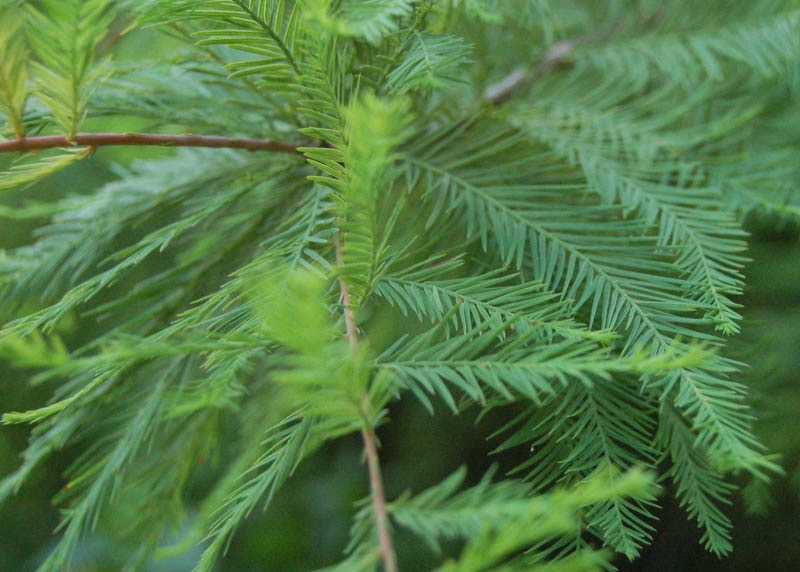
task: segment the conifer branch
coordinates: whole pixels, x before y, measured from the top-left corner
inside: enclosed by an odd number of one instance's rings
[[[676,501],[699,527],[704,548],[721,556],[733,548],[728,473],[746,472],[764,483],[778,469],[755,436],[741,364],[728,357],[747,349],[715,335],[737,332],[746,240],[740,219],[756,211],[763,231],[776,232],[797,220],[800,204],[785,186],[796,177],[798,106],[785,104],[796,63],[800,10],[772,0],[755,0],[737,9],[677,0],[632,9],[626,3],[556,2],[519,9],[507,2],[452,2],[439,14],[431,2],[287,2],[283,0],[39,0],[29,3],[0,0],[0,152],[11,154],[0,175],[0,190],[21,190],[108,145],[198,147],[136,162],[94,189],[65,172],[42,202],[0,208],[0,215],[36,228],[26,242],[0,246],[0,304],[14,319],[0,329],[0,358],[52,387],[53,401],[26,412],[3,414],[0,422],[38,424],[18,469],[0,480],[0,505],[64,446],[81,449],[68,471],[60,536],[39,572],[66,569],[98,535],[117,529],[111,501],[136,516],[113,541],[126,570],[189,545],[159,548],[165,526],[195,512],[187,544],[208,540],[194,570],[210,572],[250,512],[304,488],[281,489],[303,461],[314,464],[304,475],[325,474],[323,447],[360,432],[363,452],[353,467],[370,495],[352,518],[345,559],[330,569],[399,571],[400,530],[435,548],[447,541],[464,548],[440,569],[610,567],[614,551],[631,558],[651,544],[657,517],[649,478],[619,476],[625,466],[663,470]],[[496,411],[481,437],[501,436],[501,469],[467,487],[465,468],[416,494],[395,498],[382,473],[390,453],[376,435],[379,426],[403,444],[424,436],[424,428],[384,425],[385,410],[404,400],[437,414]],[[173,42],[147,60],[104,54],[116,30],[134,31],[144,25],[171,27],[187,45],[186,56],[171,58]],[[81,123],[96,101],[103,117],[133,117],[177,127],[150,133],[101,133]],[[201,495],[185,495],[210,449],[224,447],[225,465]],[[71,316],[93,322],[64,347],[56,327]],[[589,534],[609,549],[600,553],[585,544]],[[290,154],[243,157],[228,150]],[[744,497],[759,509],[765,491]]]
[[[390,530],[388,512],[383,483],[378,452],[377,437],[373,427],[365,423],[361,431],[367,460],[373,509],[378,530],[380,555],[386,572],[398,572],[398,565]],[[359,342],[356,322],[351,303],[351,294],[348,286],[344,279],[340,277],[339,281],[346,327],[346,336],[351,348],[354,352],[358,350]],[[362,409],[365,420],[371,418],[368,392],[364,392],[362,403]],[[343,265],[342,241],[340,236],[336,241],[336,259],[339,266]]]
[[[231,148],[252,151],[268,151],[282,153],[297,154],[299,145],[294,143],[256,138],[235,138],[222,136],[139,133],[78,133],[73,138],[63,135],[48,135],[19,138],[0,142],[0,153],[36,151],[55,148],[121,146],[153,146]]]

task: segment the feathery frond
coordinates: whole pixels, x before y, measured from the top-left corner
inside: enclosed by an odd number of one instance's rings
[[[366,95],[363,100],[353,103],[346,113],[346,145],[342,152],[346,173],[342,193],[335,195],[337,204],[335,211],[339,215],[342,242],[340,272],[355,297],[356,306],[360,304],[380,270],[381,260],[384,256],[382,245],[391,230],[391,223],[384,229],[378,228],[381,223],[386,224],[386,219],[381,216],[380,208],[393,183],[392,165],[396,156],[396,148],[408,135],[407,125],[410,120],[407,101],[400,99],[385,101]]]
[[[341,37],[351,37],[361,39],[373,45],[378,44],[388,35],[397,30],[402,18],[410,16],[413,10],[414,4],[413,0],[345,0],[338,2],[330,0],[303,0],[309,13],[309,17],[313,19],[327,31]]]
[[[595,570],[605,559],[604,555],[590,552],[575,553],[548,563],[536,563],[540,556],[537,548],[546,541],[575,530],[577,514],[589,506],[600,502],[629,497],[651,499],[655,489],[645,474],[637,470],[614,478],[598,473],[571,491],[558,491],[542,496],[529,496],[524,485],[510,482],[493,484],[485,479],[476,486],[459,493],[454,492],[464,479],[463,472],[454,474],[442,483],[405,502],[401,501],[392,511],[398,522],[429,538],[456,536],[472,537],[474,541],[470,543],[457,562],[450,561],[438,570],[448,572],[493,569],[502,563],[504,570],[557,570],[560,563],[570,570]]]
[[[626,74],[646,80],[662,74],[687,86],[704,76],[714,80],[721,80],[729,71],[725,69],[745,66],[755,73],[770,77],[774,77],[785,73],[786,67],[800,56],[800,43],[797,38],[800,13],[796,10],[786,10],[770,16],[758,15],[716,29],[712,32],[687,32],[679,30],[648,36],[621,39],[601,47],[595,47],[577,55],[576,59],[579,64],[584,62],[601,69],[612,66],[626,70]]]
[[[102,510],[113,499],[116,489],[124,477],[126,470],[132,465],[137,454],[144,449],[146,441],[151,438],[156,427],[155,422],[162,413],[164,405],[163,395],[173,374],[180,372],[185,365],[182,359],[176,359],[162,368],[157,383],[139,388],[129,388],[135,398],[126,404],[120,404],[118,415],[126,420],[118,427],[118,439],[106,444],[102,444],[96,454],[80,460],[73,470],[72,484],[66,494],[71,496],[81,489],[81,501],[66,511],[61,525],[64,531],[62,541],[39,568],[43,571],[56,571],[70,564],[73,552],[82,535],[96,526]]]
[[[7,124],[16,138],[24,137],[25,131],[23,120],[24,105],[28,94],[27,82],[28,78],[28,49],[24,42],[22,32],[22,20],[13,16],[11,7],[0,7],[0,110],[4,115]]]
[[[742,218],[765,212],[783,225],[800,221],[797,181],[800,14],[795,0],[496,2],[492,0],[140,0],[0,0],[0,108],[5,152],[0,190],[31,189],[32,203],[5,192],[0,217],[26,227],[0,255],[0,358],[52,397],[2,414],[3,424],[31,424],[31,438],[18,468],[0,481],[0,503],[18,491],[52,455],[66,448],[78,451],[57,501],[64,505],[60,539],[41,565],[43,572],[69,568],[86,538],[102,529],[131,542],[124,558],[127,569],[144,568],[151,553],[176,554],[193,545],[203,545],[196,571],[210,572],[258,503],[267,509],[306,462],[315,474],[336,442],[362,437],[369,499],[356,507],[344,560],[326,570],[396,570],[392,525],[428,543],[441,570],[609,570],[614,554],[633,559],[652,541],[657,520],[654,478],[666,480],[711,553],[727,554],[733,546],[728,506],[735,490],[726,475],[742,472],[763,482],[781,470],[756,437],[740,364],[726,356],[727,337],[738,334],[747,236]],[[470,488],[465,468],[416,495],[386,496],[405,487],[403,470],[381,472],[378,433],[398,451],[391,417],[411,402],[437,415],[473,411],[488,424],[498,452],[519,448],[523,453]],[[284,142],[290,153],[161,149],[157,158],[114,166],[94,189],[63,168],[94,153],[71,145],[88,128],[129,129]],[[127,38],[143,25],[170,38],[131,57]],[[190,529],[183,540],[167,540],[174,526]],[[459,547],[444,563],[443,546]]]
[[[164,249],[179,236],[230,203],[247,190],[247,186],[226,186],[252,169],[252,164],[234,155],[185,152],[159,163],[150,164],[124,182],[114,183],[98,191],[97,195],[85,197],[78,209],[72,200],[70,210],[55,217],[36,245],[22,250],[4,263],[0,273],[7,303],[35,294],[45,300],[58,299],[56,303],[14,327],[28,330],[54,326],[58,320],[78,304],[83,303],[117,280],[148,256]],[[115,241],[126,234],[130,224],[142,224],[145,216],[153,216],[156,208],[174,208],[179,205],[188,216],[178,223],[165,225],[126,248],[114,252]],[[215,197],[216,208],[191,202],[191,198],[210,182],[207,177],[211,172],[225,191]],[[165,181],[164,174],[173,172],[188,161],[196,162],[196,169],[172,180],[168,186],[161,186]],[[109,264],[109,269],[95,273],[97,266],[104,263]],[[223,165],[227,167],[221,172],[215,170]]]
[[[548,152],[529,145],[523,136],[514,130],[488,131],[486,125],[462,124],[424,138],[408,152],[407,171],[410,185],[423,184],[427,196],[433,202],[429,224],[434,225],[439,214],[459,209],[464,215],[468,234],[480,239],[482,247],[496,251],[502,262],[513,264],[522,270],[529,269],[533,277],[542,281],[551,289],[561,291],[565,299],[574,301],[574,308],[590,307],[588,322],[591,328],[597,321],[602,329],[625,328],[631,344],[651,344],[661,331],[676,335],[693,333],[688,327],[696,320],[683,314],[693,308],[690,302],[682,297],[680,281],[668,279],[675,269],[666,258],[655,256],[656,242],[648,235],[646,221],[624,219],[618,209],[594,203],[587,195],[587,188]],[[567,182],[554,182],[554,176],[561,168]],[[534,173],[540,173],[536,183],[530,182]],[[490,164],[495,168],[490,174],[485,171]]]
[[[401,93],[412,90],[429,89],[439,89],[445,87],[449,84],[459,82],[458,72],[462,65],[468,62],[469,49],[460,38],[453,36],[424,34],[416,32],[412,37],[411,41],[402,61],[388,74],[386,83],[388,91]]]
[[[504,401],[513,402],[519,395],[540,405],[574,383],[592,387],[597,380],[608,379],[614,374],[629,372],[645,372],[652,368],[663,371],[677,366],[671,358],[664,356],[652,363],[642,355],[624,358],[614,356],[594,342],[583,338],[552,339],[547,336],[552,332],[545,323],[516,331],[515,321],[495,323],[484,323],[464,334],[441,340],[441,328],[435,328],[417,337],[397,344],[378,359],[379,367],[391,373],[396,384],[411,391],[430,408],[430,403],[426,394],[438,394],[455,412],[459,409],[449,386],[461,391],[470,401],[485,404],[490,397],[500,396]],[[705,359],[701,351],[692,357],[684,355],[678,364]],[[549,343],[536,343],[544,338]]]
[[[694,447],[694,439],[684,420],[675,412],[671,406],[667,405],[661,414],[661,422],[659,428],[659,439],[668,450],[673,464],[668,473],[677,486],[679,496],[690,517],[696,520],[702,532],[701,542],[710,550],[719,554],[725,553],[731,549],[731,525],[729,517],[724,513],[720,505],[728,505],[733,486],[723,480],[717,468],[709,466],[708,461],[700,455]]]
[[[551,400],[541,412],[528,412],[519,418],[523,423],[500,447],[504,449],[521,442],[531,442],[531,458],[517,468],[538,491],[557,482],[578,482],[598,470],[614,472],[645,462],[651,465],[658,454],[652,445],[654,426],[652,415],[654,408],[653,402],[640,394],[630,381],[622,379],[609,380],[596,378],[590,386],[583,384],[570,384],[558,401]],[[587,514],[591,529],[616,550],[633,559],[652,537],[654,516],[651,512],[655,505],[652,501],[643,503],[621,499],[601,504]],[[542,467],[555,464],[562,468],[558,471],[542,471]],[[622,411],[636,411],[636,415],[621,415]]]
[[[684,272],[685,292],[698,302],[717,329],[727,334],[737,333],[739,316],[730,297],[741,292],[741,269],[744,263],[742,233],[730,213],[719,208],[721,194],[717,188],[707,186],[707,176],[696,162],[681,157],[692,138],[690,131],[698,128],[681,129],[681,137],[674,139],[664,132],[670,118],[642,118],[651,102],[647,100],[624,105],[617,101],[599,100],[609,89],[601,88],[581,95],[581,99],[573,102],[562,94],[553,93],[540,96],[534,108],[527,108],[516,117],[525,117],[520,124],[531,134],[556,149],[573,163],[579,165],[590,187],[599,194],[606,204],[619,204],[658,229],[659,246],[676,253],[675,264]],[[732,115],[726,114],[706,126],[706,133],[731,129]],[[654,99],[677,96],[674,87],[654,95]],[[691,110],[698,98],[688,98],[686,105]]]
[[[199,21],[212,25],[196,29],[193,35],[200,46],[224,45],[240,53],[236,59],[230,59],[226,65],[232,77],[244,77],[255,76],[263,89],[284,91],[296,88],[299,70],[295,48],[299,29],[300,17],[298,5],[284,0],[215,0],[199,4],[190,1],[166,2],[160,1],[145,3],[139,7],[145,21],[157,22],[188,21]]]
[[[241,471],[236,477],[248,479],[236,487],[222,502],[216,510],[217,514],[209,533],[211,543],[205,550],[199,564],[194,568],[195,572],[211,571],[218,555],[226,549],[236,528],[256,505],[263,502],[267,507],[277,491],[292,474],[298,465],[314,446],[313,442],[314,422],[309,419],[299,419],[295,416],[290,416],[274,427],[263,443],[264,453],[250,466]]]
[[[95,63],[95,50],[103,38],[114,17],[110,0],[68,0],[64,1],[45,0],[38,9],[31,4],[25,5],[31,29],[28,40],[35,59],[32,65],[35,79],[35,95],[45,103],[55,120],[68,136],[74,136],[86,115],[90,97],[99,83],[109,71],[105,63]]]
[[[27,186],[47,176],[57,172],[77,161],[88,156],[90,152],[86,149],[80,149],[46,153],[44,156],[25,156],[16,161],[6,170],[0,173],[0,192]]]
[[[537,327],[549,340],[554,336],[571,337],[602,338],[601,332],[589,332],[570,320],[571,312],[566,304],[557,300],[558,295],[545,291],[540,283],[522,281],[519,276],[508,275],[499,270],[475,276],[451,277],[462,265],[462,260],[433,260],[399,272],[386,271],[374,288],[375,293],[397,308],[405,315],[412,313],[422,320],[438,323],[449,316],[453,326],[463,332],[506,324],[524,334]]]

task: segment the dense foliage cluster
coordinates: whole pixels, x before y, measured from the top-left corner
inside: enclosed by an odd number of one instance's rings
[[[117,179],[96,189],[65,189],[55,200],[0,207],[0,216],[29,220],[38,227],[28,244],[0,251],[0,356],[52,390],[52,401],[34,410],[4,413],[3,422],[34,424],[20,467],[0,481],[0,502],[20,489],[38,464],[65,447],[80,448],[57,500],[64,511],[59,541],[39,570],[67,570],[81,541],[121,505],[132,517],[116,532],[135,543],[127,565],[138,570],[191,508],[189,544],[204,546],[196,571],[210,571],[251,509],[270,504],[303,461],[351,433],[362,438],[371,495],[353,514],[351,541],[337,570],[397,569],[392,533],[404,529],[436,549],[456,539],[461,549],[442,558],[442,570],[594,570],[609,566],[615,551],[633,560],[651,540],[660,483],[702,532],[702,545],[721,556],[731,551],[731,527],[725,509],[735,491],[729,475],[766,482],[781,469],[755,436],[740,364],[726,352],[727,338],[738,334],[746,245],[742,222],[751,213],[768,214],[774,226],[797,220],[800,6],[795,0],[601,0],[0,0],[0,190],[20,190],[92,155],[105,145],[169,143],[185,147],[117,169]],[[389,435],[393,406],[418,401],[434,415],[476,409],[505,421],[493,437],[498,450],[524,449],[524,461],[470,482],[461,470],[426,490],[385,498],[376,430]],[[166,47],[151,59],[115,58],[117,46],[164,33]],[[196,476],[210,466],[212,483],[198,491]],[[125,135],[119,124],[158,134]]]

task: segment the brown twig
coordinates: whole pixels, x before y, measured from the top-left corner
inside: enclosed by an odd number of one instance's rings
[[[398,564],[392,541],[388,512],[385,496],[377,447],[377,438],[373,428],[364,428],[362,432],[369,474],[373,505],[379,536],[379,551],[386,572],[398,572]]]
[[[361,431],[366,455],[372,501],[379,537],[379,551],[385,572],[398,572],[398,565],[391,534],[389,518],[378,451],[378,441],[374,428],[366,422]],[[352,306],[352,297],[346,281],[340,276],[339,282],[346,328],[346,336],[351,348],[355,352],[359,350],[359,338],[356,321]],[[366,420],[370,417],[369,395],[365,392],[362,399],[361,409]],[[339,266],[343,265],[342,241],[340,236],[335,242],[336,259]]]
[[[523,67],[517,69],[511,72],[498,82],[488,87],[484,93],[484,101],[494,108],[508,101],[518,90],[558,68],[569,64],[576,48],[582,45],[593,45],[607,40],[619,32],[624,22],[621,20],[617,20],[585,35],[563,40],[553,43],[543,55],[536,68],[532,71]],[[652,18],[657,19],[661,17],[658,10],[653,13]]]
[[[484,94],[484,98],[491,106],[498,106],[510,99],[515,92],[535,79],[545,75],[555,68],[568,62],[575,48],[578,44],[578,40],[564,40],[553,44],[543,56],[534,72],[530,72],[522,68],[514,70],[498,82],[488,87]]]
[[[119,146],[154,146],[231,148],[252,151],[268,151],[281,153],[298,154],[298,144],[274,140],[253,138],[234,138],[221,136],[156,134],[144,133],[78,133],[72,138],[62,135],[48,135],[19,138],[0,142],[0,152],[25,152],[56,148]]]

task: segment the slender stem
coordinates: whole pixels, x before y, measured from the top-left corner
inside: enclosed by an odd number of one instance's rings
[[[370,406],[368,393],[364,392],[361,407],[365,421],[364,425],[361,430],[365,451],[369,476],[371,496],[379,537],[379,551],[385,572],[398,572],[398,565],[391,534],[389,518],[378,451],[377,437],[373,427],[366,420],[370,419]],[[352,306],[352,297],[346,281],[340,277],[339,281],[346,327],[346,336],[352,350],[356,352],[359,347],[359,339],[356,321]],[[335,243],[337,265],[343,265],[342,241],[340,236]]]
[[[358,350],[359,342],[357,324],[354,313],[352,309],[352,297],[348,286],[344,279],[340,277],[339,282],[346,328],[346,337],[352,350]],[[343,241],[340,233],[340,235],[335,242],[336,264],[341,267],[343,264]]]
[[[377,447],[377,439],[374,431],[371,427],[362,429],[362,434],[367,460],[373,505],[379,536],[379,545],[380,555],[386,572],[398,572],[398,564],[393,545],[389,523],[389,519]]]
[[[357,325],[354,313],[351,308],[352,303],[349,288],[341,277],[339,281],[342,297],[342,302],[344,309],[344,315],[346,327],[346,336],[351,347],[354,351],[358,350],[359,343]]]
[[[0,152],[21,152],[70,147],[137,146],[171,146],[194,147],[232,148],[253,151],[269,151],[283,153],[298,154],[298,144],[274,140],[253,138],[233,138],[221,136],[156,134],[142,133],[78,133],[72,138],[62,135],[49,135],[19,138],[0,142]]]

